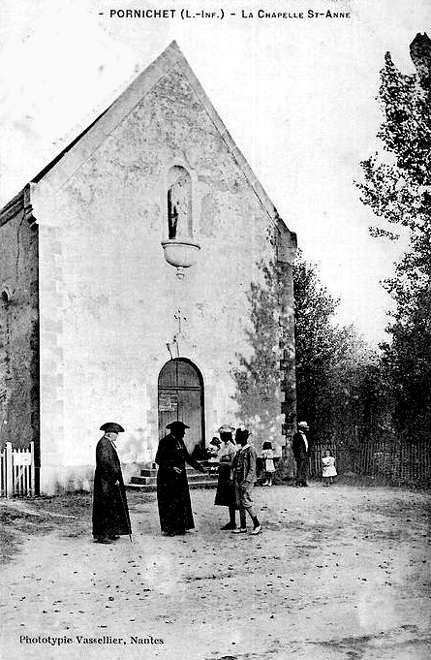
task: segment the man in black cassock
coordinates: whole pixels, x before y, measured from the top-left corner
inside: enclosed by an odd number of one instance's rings
[[[180,421],[173,421],[165,427],[170,430],[169,434],[160,440],[155,460],[158,466],[157,481],[157,493],[161,530],[169,536],[184,534],[186,530],[194,528],[194,522],[192,512],[186,469],[186,463],[201,472],[207,472],[189,453],[183,441],[185,430],[190,427]]]
[[[96,466],[94,482],[93,507],[93,533],[94,541],[98,543],[109,544],[119,539],[120,535],[131,535],[131,526],[123,478],[115,443],[119,433],[125,431],[121,425],[110,422],[99,427],[105,433],[96,446]]]
[[[297,464],[296,485],[299,486],[308,486],[307,479],[308,475],[309,453],[309,445],[306,433],[309,429],[307,422],[298,422],[298,431],[293,435],[292,446],[292,450]]]

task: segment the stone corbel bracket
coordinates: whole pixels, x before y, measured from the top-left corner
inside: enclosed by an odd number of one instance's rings
[[[36,224],[37,221],[33,213],[33,194],[36,184],[31,182],[24,187],[23,192],[23,209],[24,217],[31,227]]]

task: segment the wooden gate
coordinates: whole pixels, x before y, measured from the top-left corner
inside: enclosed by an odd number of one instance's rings
[[[35,467],[34,444],[32,441],[28,449],[13,449],[11,442],[6,442],[3,450],[0,454],[0,482],[1,496],[5,497],[20,496],[28,496],[35,495]]]
[[[182,421],[190,427],[187,431],[184,442],[191,453],[196,446],[204,444],[204,397],[203,380],[199,370],[192,362],[184,358],[177,358],[166,362],[159,375],[158,391],[159,439],[167,434],[166,425],[173,421]]]

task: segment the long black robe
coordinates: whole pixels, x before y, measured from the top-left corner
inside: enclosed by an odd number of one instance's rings
[[[104,436],[99,441],[96,448],[96,466],[94,482],[93,507],[93,537],[102,538],[131,534],[130,520],[122,473],[118,455],[108,437]],[[118,481],[120,485],[114,485]]]
[[[204,473],[204,471],[200,464],[191,457],[182,439],[175,438],[171,433],[160,440],[155,460],[159,467],[157,475],[157,493],[161,530],[169,534],[181,533],[188,529],[194,528],[194,523],[191,505],[186,469],[186,462],[192,467]],[[181,468],[181,473],[175,472],[174,467]]]
[[[296,432],[293,437],[292,446],[292,450],[296,461],[297,467],[296,481],[297,485],[305,486],[307,483],[309,460],[309,455],[304,440],[303,434],[299,432]]]

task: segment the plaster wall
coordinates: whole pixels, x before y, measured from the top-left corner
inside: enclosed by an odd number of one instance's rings
[[[49,181],[40,183],[36,192],[41,248],[41,398],[43,487],[48,492],[57,484],[80,481],[85,486],[91,474],[100,423],[111,420],[120,422],[126,430],[119,444],[120,457],[126,463],[153,460],[158,443],[157,379],[162,366],[171,358],[166,346],[178,335],[179,356],[189,358],[200,370],[204,379],[206,435],[208,440],[221,423],[249,423],[236,417],[232,368],[238,364],[238,354],[247,356],[251,350],[245,333],[250,326],[248,294],[251,283],[261,280],[260,263],[276,259],[276,227],[185,76],[175,71],[164,77],[58,190],[49,190]],[[193,236],[201,248],[196,264],[189,269],[182,281],[177,279],[174,268],[165,262],[161,241],[167,237],[166,184],[168,169],[177,164],[187,169],[192,177]],[[181,334],[175,315],[181,309]],[[258,445],[274,431],[268,431],[267,437],[254,438]],[[273,427],[280,428],[281,418]]]

